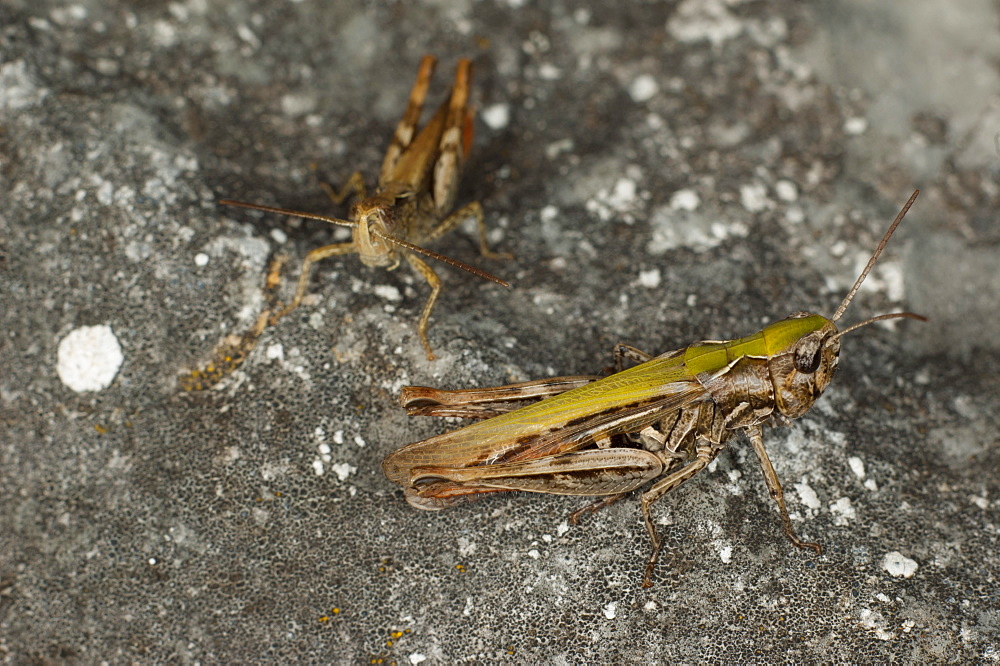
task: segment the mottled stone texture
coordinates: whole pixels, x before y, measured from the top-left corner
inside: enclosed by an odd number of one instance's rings
[[[871,662],[991,661],[1000,658],[1000,449],[998,445],[1000,130],[1000,20],[995,2],[816,3],[784,1],[360,3],[280,0],[143,2],[3,0],[0,20],[0,656],[14,663],[408,662],[620,663],[776,660]],[[639,589],[648,543],[635,501],[621,501],[571,528],[564,522],[579,500],[525,495],[497,496],[434,514],[413,510],[378,468],[388,451],[458,424],[406,416],[394,401],[403,384],[461,387],[601,371],[616,341],[659,353],[701,339],[736,338],[799,309],[831,315],[900,205],[917,186],[924,191],[842,323],[906,307],[932,320],[866,328],[845,338],[838,377],[813,409],[793,427],[763,433],[799,535],[827,547],[818,558],[788,544],[750,448],[742,440],[656,508],[665,547],[655,588]],[[444,289],[428,334],[439,360],[428,363],[414,329],[428,289],[405,265],[395,272],[365,268],[349,255],[319,264],[303,308],[263,333],[243,364],[211,392],[184,393],[176,382],[228,336],[249,329],[265,302],[264,279],[271,257],[291,255],[278,294],[289,299],[297,263],[308,250],[339,237],[329,225],[216,206],[224,197],[345,215],[329,202],[317,182],[341,183],[359,168],[372,184],[423,53],[437,54],[444,81],[462,56],[473,59],[477,133],[457,204],[481,200],[496,249],[516,255],[507,263],[480,258],[474,228],[450,234],[432,248],[510,279],[511,291],[442,266]],[[76,328],[109,325],[125,360],[109,388],[77,394],[56,373],[58,343]]]

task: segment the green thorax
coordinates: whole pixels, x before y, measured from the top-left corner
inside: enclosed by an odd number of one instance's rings
[[[685,350],[684,363],[689,373],[694,376],[704,372],[713,373],[723,369],[736,360],[742,357],[768,358],[789,350],[805,335],[832,325],[828,319],[820,315],[811,314],[800,317],[791,317],[772,323],[759,332],[743,338],[727,341],[694,343]]]

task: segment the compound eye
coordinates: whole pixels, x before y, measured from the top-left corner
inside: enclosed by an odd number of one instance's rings
[[[797,371],[808,374],[814,373],[818,368],[822,359],[822,342],[821,337],[817,334],[811,334],[804,337],[796,344],[793,361],[795,367]]]

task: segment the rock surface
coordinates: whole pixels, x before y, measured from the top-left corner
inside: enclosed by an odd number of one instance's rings
[[[0,657],[16,663],[369,662],[655,663],[769,660],[860,662],[996,661],[1000,656],[1000,452],[998,448],[1000,125],[997,4],[973,0],[956,13],[944,2],[745,3],[707,0],[655,3],[344,3],[298,1],[131,3],[6,0],[0,9]],[[601,370],[617,341],[658,353],[701,339],[741,337],[797,309],[832,314],[902,202],[919,186],[922,194],[844,320],[906,308],[931,320],[868,328],[845,339],[840,374],[815,408],[793,426],[764,433],[800,535],[826,545],[822,557],[797,551],[786,541],[749,446],[739,440],[709,469],[656,507],[666,548],[653,589],[639,588],[648,542],[635,501],[623,501],[571,527],[565,519],[581,502],[553,496],[494,496],[441,513],[415,512],[379,471],[386,453],[458,423],[407,417],[393,401],[407,383],[461,388]],[[272,257],[290,255],[278,295],[287,300],[304,253],[339,236],[322,223],[217,206],[224,197],[342,215],[317,186],[362,171],[371,186],[423,52],[441,58],[429,103],[437,104],[461,56],[475,60],[474,97],[481,114],[459,201],[482,201],[494,246],[516,255],[509,263],[479,258],[472,228],[451,233],[432,248],[510,279],[511,291],[440,266],[444,287],[429,333],[440,360],[427,362],[415,332],[427,285],[405,266],[394,272],[365,268],[352,256],[326,260],[315,270],[308,304],[261,335],[243,363],[209,391],[184,392],[177,382],[230,335],[248,331],[266,302],[264,280]],[[107,389],[77,392],[58,378],[57,352],[66,335],[87,326],[110,327],[125,359]]]

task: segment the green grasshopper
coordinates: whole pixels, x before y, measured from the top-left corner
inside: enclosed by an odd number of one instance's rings
[[[920,191],[916,191],[897,215],[867,265],[831,319],[800,311],[745,338],[727,341],[704,341],[654,357],[622,344],[615,347],[616,373],[602,378],[593,376],[560,377],[491,388],[450,391],[424,387],[404,387],[398,400],[410,414],[481,418],[486,420],[403,447],[387,456],[381,467],[389,480],[404,487],[407,501],[416,508],[436,511],[483,493],[522,491],[602,498],[570,516],[572,521],[656,480],[641,496],[642,515],[652,543],[642,586],[650,587],[661,544],[650,512],[653,502],[693,477],[717,457],[734,433],[744,432],[758,457],[770,495],[777,504],[785,533],[795,546],[822,553],[821,545],[798,539],[786,508],[782,488],[763,444],[762,425],[772,420],[785,424],[805,414],[828,386],[837,367],[842,336],[863,326],[886,319],[905,317],[926,321],[924,317],[908,312],[879,315],[838,332],[836,325]],[[641,363],[623,371],[625,361]]]
[[[420,244],[436,240],[470,217],[478,222],[481,252],[487,257],[502,258],[510,256],[488,250],[482,208],[478,202],[473,202],[450,214],[456,199],[461,168],[472,142],[472,113],[468,102],[472,63],[465,58],[458,62],[452,93],[418,133],[417,126],[437,59],[426,54],[421,62],[408,104],[383,160],[377,191],[368,198],[361,172],[355,172],[339,193],[324,183],[325,192],[338,205],[353,191],[357,199],[347,220],[299,211],[224,199],[220,204],[247,208],[323,221],[352,228],[352,241],[322,246],[309,252],[303,260],[294,299],[269,319],[271,326],[300,305],[308,289],[311,269],[315,262],[337,255],[357,252],[363,265],[394,270],[404,258],[431,285],[431,293],[423,309],[418,326],[418,333],[429,361],[435,358],[427,336],[429,318],[441,289],[441,280],[430,266],[416,255],[421,254],[505,286],[510,284],[484,271],[424,248]]]

